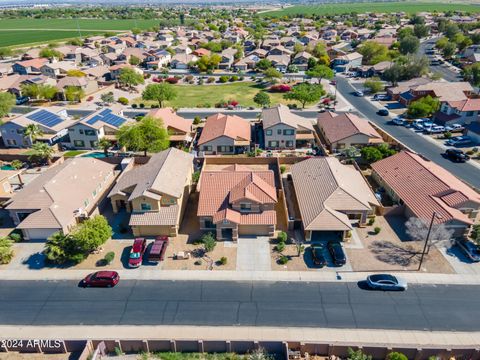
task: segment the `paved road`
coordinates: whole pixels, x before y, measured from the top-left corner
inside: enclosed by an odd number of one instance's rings
[[[446,64],[440,65],[429,65],[431,73],[439,73],[445,80],[453,82],[458,81],[462,81],[462,77],[457,73],[448,68]],[[438,38],[433,38],[421,43],[418,52],[422,55],[426,55],[431,61],[432,56],[426,54],[426,49],[434,46]]]
[[[123,281],[114,289],[80,289],[75,282],[67,281],[52,282],[48,281],[0,281],[0,324],[5,325],[141,325],[195,325],[260,326],[309,326],[314,327],[415,330],[476,331],[480,330],[478,299],[480,295],[480,286],[451,286],[437,285],[411,286],[408,291],[399,293],[378,292],[360,289],[356,283],[268,283],[264,282],[136,281]]]
[[[371,121],[411,149],[443,167],[459,178],[475,187],[480,188],[480,169],[469,163],[454,163],[442,157],[441,153],[442,149],[434,144],[426,140],[414,132],[410,129],[400,126],[396,126],[389,123],[387,118],[382,116],[377,115],[377,108],[370,103],[369,101],[362,97],[356,97],[351,93],[356,89],[344,78],[337,77],[337,91],[341,93],[353,106],[356,110],[365,116]]]

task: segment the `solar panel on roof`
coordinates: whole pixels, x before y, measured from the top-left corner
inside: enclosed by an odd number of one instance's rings
[[[107,114],[112,112],[111,109],[105,109],[103,110],[98,114],[104,116]]]
[[[91,125],[102,119],[102,116],[98,115],[100,114],[97,114],[87,121],[87,123]]]
[[[92,125],[96,123],[98,121],[103,121],[103,122],[112,126],[119,127],[127,120],[122,117],[113,114],[111,109],[105,109],[101,111],[101,112],[94,116],[86,122],[87,124]]]
[[[61,117],[48,111],[45,110],[41,110],[37,112],[26,116],[29,119],[39,123],[47,127],[51,127],[56,125],[62,122],[63,120]]]

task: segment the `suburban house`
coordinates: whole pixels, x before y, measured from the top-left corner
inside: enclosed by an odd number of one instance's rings
[[[383,187],[388,195],[403,208],[403,213],[406,218],[415,217],[419,218],[426,223],[430,222],[435,212],[442,218],[433,220],[437,223],[443,223],[449,229],[454,230],[453,237],[462,237],[467,234],[477,217],[480,207],[480,194],[475,191],[443,168],[417,154],[406,151],[403,151],[392,156],[371,164],[373,171],[372,176],[379,185]]]
[[[291,167],[292,179],[301,218],[305,239],[309,241],[330,240],[342,240],[348,236],[355,223],[362,227],[367,221],[367,217],[375,213],[376,208],[379,204],[375,196],[360,172],[351,166],[341,164],[337,158],[331,157],[314,157],[295,164]]]
[[[66,88],[71,87],[83,90],[85,95],[90,95],[98,90],[98,81],[94,80],[87,77],[82,77],[66,76],[58,80],[56,87],[60,90],[62,98],[65,99],[65,95],[64,92]]]
[[[277,70],[281,72],[286,72],[288,67],[290,63],[290,55],[286,55],[285,54],[281,55],[268,55],[266,59],[270,61],[273,67]]]
[[[237,240],[239,236],[245,235],[264,236],[273,236],[277,222],[275,207],[277,200],[277,194],[273,170],[255,171],[243,165],[230,165],[220,171],[203,171],[201,177],[198,190],[200,194],[197,214],[199,218],[201,230],[214,232],[217,240]]]
[[[64,141],[68,134],[68,129],[75,121],[68,116],[65,108],[55,107],[50,107],[47,109],[39,108],[29,113],[20,115],[14,118],[0,126],[1,133],[3,142],[6,147],[30,147],[33,142],[31,138],[24,135],[25,128],[31,124],[37,124],[43,133],[43,134],[37,137],[36,141],[45,142],[51,145]]]
[[[305,51],[301,51],[295,55],[292,61],[292,65],[295,65],[299,71],[304,71],[308,70],[308,62],[310,58],[312,58],[311,54]]]
[[[253,69],[255,68],[257,63],[261,59],[256,55],[252,54],[239,60],[235,63],[233,64],[233,68],[238,71],[245,71],[249,69]]]
[[[196,62],[198,59],[198,57],[192,54],[182,53],[176,53],[178,54],[174,55],[170,63],[172,68],[177,69],[182,69],[184,70],[189,68],[189,64]]]
[[[219,113],[207,117],[206,121],[198,141],[198,149],[206,154],[234,154],[243,153],[250,150],[251,134],[251,127],[249,121],[235,115],[227,115]]]
[[[23,181],[21,176],[22,170],[0,170],[0,204],[11,198],[14,194],[14,190],[22,186],[23,185]]]
[[[362,65],[363,55],[357,52],[352,52],[354,53],[348,53],[344,55],[339,56],[332,60],[333,69],[338,72],[347,72],[351,69],[359,67]]]
[[[35,74],[39,74],[41,71],[41,67],[47,63],[48,63],[48,59],[44,58],[33,58],[35,59],[26,60],[14,63],[12,66],[12,71],[21,75]]]
[[[76,64],[70,61],[56,61],[54,62],[49,62],[44,65],[40,68],[41,73],[46,76],[53,78],[59,78],[61,76],[66,76],[68,71],[77,69]]]
[[[304,118],[293,113],[287,106],[281,104],[274,107],[268,108],[262,110],[262,121],[264,133],[265,145],[265,149],[293,149],[307,147],[312,147],[314,143],[314,129],[312,123],[309,119]]]
[[[465,100],[443,102],[438,112],[434,116],[436,122],[445,125],[456,123],[461,124],[468,124],[479,120],[480,102],[480,98],[472,99],[469,98]]]
[[[322,137],[330,151],[336,151],[347,148],[352,146],[357,147],[363,147],[368,145],[382,143],[383,141],[381,136],[372,126],[367,119],[363,119],[352,113],[341,113],[325,112],[319,114],[317,120],[317,124]]]
[[[165,128],[168,130],[170,143],[174,146],[189,146],[193,139],[193,132],[192,125],[193,121],[184,118],[176,114],[176,112],[171,108],[159,108],[150,110],[147,116],[150,116],[154,118],[161,119]]]
[[[77,121],[68,127],[69,140],[69,146],[76,149],[97,149],[100,139],[105,138],[111,141],[112,143],[116,141],[115,135],[119,128],[127,122],[132,122],[135,120],[130,120],[124,117],[120,106],[112,106],[111,108],[101,109]]]
[[[54,233],[60,231],[67,234],[82,220],[98,213],[98,205],[110,188],[116,178],[115,166],[97,159],[81,157],[67,160],[63,163],[52,167],[28,183],[21,191],[17,192],[7,204],[6,208],[17,229],[21,230],[26,240],[45,240]]]
[[[154,154],[146,164],[134,166],[129,170],[124,171],[108,196],[111,202],[114,213],[124,210],[131,214],[129,224],[132,229],[134,236],[154,236],[159,235],[176,236],[182,219],[191,189],[194,156],[176,148],[170,148],[159,153]]]
[[[230,69],[234,62],[235,58],[235,54],[237,53],[237,49],[232,48],[228,48],[224,50],[223,50],[220,55],[221,56],[221,60],[218,66],[219,69]]]

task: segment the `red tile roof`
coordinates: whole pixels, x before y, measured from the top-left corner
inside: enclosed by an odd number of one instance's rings
[[[182,131],[182,132],[189,133],[192,131],[192,121],[179,116],[172,108],[156,108],[158,109],[153,109],[146,115],[162,119],[163,123],[166,128],[170,128]]]
[[[459,101],[452,101],[448,102],[449,106],[450,106],[459,110],[464,112],[471,111],[480,111],[480,98],[476,99],[472,99],[468,98],[470,99]]]
[[[239,116],[233,115],[227,115],[219,113],[209,116],[206,120],[206,122],[198,142],[199,145],[209,142],[218,138],[224,136],[237,140],[243,140],[250,141],[251,137],[251,132],[250,123]]]
[[[468,224],[472,224],[472,220],[455,208],[470,200],[480,205],[480,194],[475,191],[443,168],[430,161],[424,159],[417,154],[403,151],[395,155],[372,164],[372,168],[401,199],[405,204],[417,217],[429,222],[434,211],[443,217],[435,221],[439,223],[446,222],[453,219]]]

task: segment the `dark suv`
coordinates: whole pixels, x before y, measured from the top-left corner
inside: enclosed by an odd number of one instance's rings
[[[346,264],[346,256],[341,244],[337,241],[329,241],[327,245],[328,250],[332,258],[333,262],[335,266],[342,266]]]
[[[445,157],[455,162],[465,162],[471,159],[470,158],[470,157],[461,150],[457,149],[447,149],[444,154]]]

